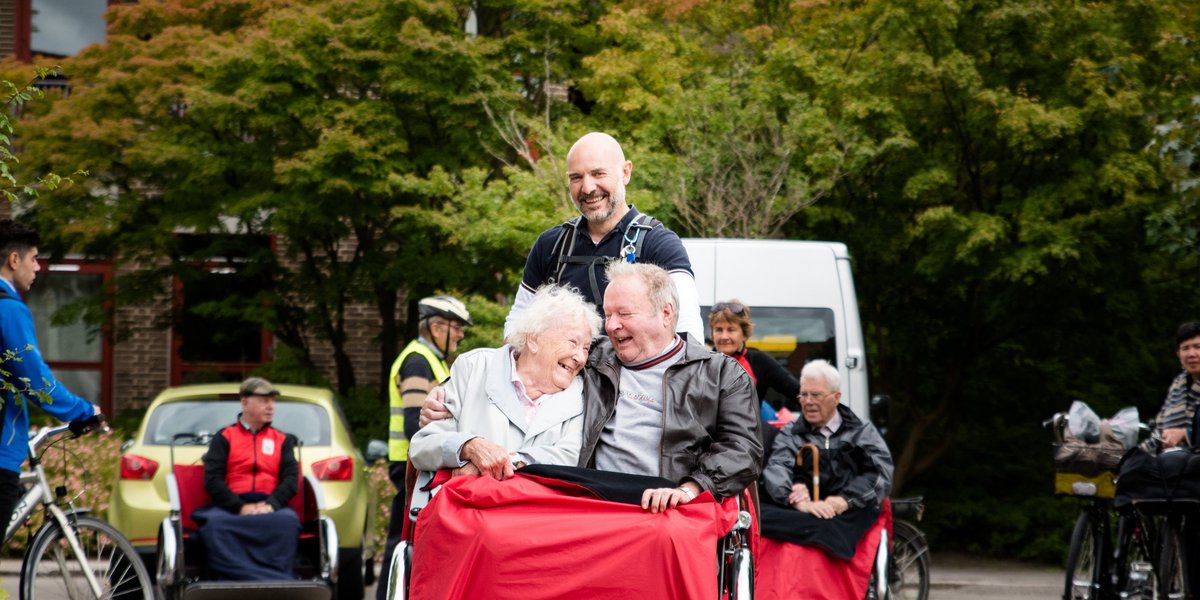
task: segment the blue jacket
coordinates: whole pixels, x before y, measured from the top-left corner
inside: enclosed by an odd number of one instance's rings
[[[22,380],[27,378],[29,389],[45,391],[52,401],[46,404],[37,394],[20,394],[22,400],[19,404],[13,393],[3,391],[3,422],[0,426],[0,469],[18,472],[28,456],[28,441],[29,421],[27,408],[29,401],[64,422],[86,418],[93,413],[93,406],[89,401],[74,394],[55,380],[38,349],[32,314],[10,282],[0,278],[0,288],[10,297],[0,299],[0,355],[12,349],[18,358],[0,363],[0,369],[11,374],[5,378],[20,390],[26,387]]]

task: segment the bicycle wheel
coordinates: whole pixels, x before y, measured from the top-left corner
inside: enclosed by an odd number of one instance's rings
[[[102,520],[87,515],[71,519],[74,531],[90,569],[102,591],[100,599],[153,600],[153,588],[147,570],[131,544],[113,527]],[[26,554],[21,571],[20,599],[25,600],[42,600],[94,598],[87,579],[62,530],[56,521],[50,520],[37,533]]]
[[[1188,589],[1186,573],[1186,546],[1182,537],[1180,517],[1172,516],[1165,521],[1161,534],[1162,545],[1159,557],[1158,572],[1160,593],[1162,598],[1171,599],[1183,599],[1188,597]]]
[[[893,523],[893,548],[889,560],[889,594],[892,598],[907,600],[927,600],[929,583],[929,549],[923,533],[915,526],[907,521],[896,519]]]
[[[1064,600],[1095,600],[1099,598],[1102,573],[1101,561],[1103,540],[1099,532],[1100,525],[1097,521],[1095,515],[1088,510],[1080,511],[1072,536],[1067,560],[1065,589],[1063,596]]]
[[[1116,558],[1113,566],[1115,578],[1115,590],[1120,598],[1131,600],[1156,600],[1157,587],[1158,583],[1152,558],[1151,541],[1152,536],[1149,529],[1153,526],[1153,521],[1135,512],[1130,512],[1120,516]]]

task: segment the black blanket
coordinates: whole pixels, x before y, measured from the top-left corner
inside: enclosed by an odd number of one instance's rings
[[[761,506],[761,530],[764,537],[805,546],[816,546],[841,559],[848,560],[853,558],[859,540],[878,519],[880,512],[879,508],[863,508],[850,510],[831,519],[822,519],[789,507],[783,507],[771,502],[763,502]]]

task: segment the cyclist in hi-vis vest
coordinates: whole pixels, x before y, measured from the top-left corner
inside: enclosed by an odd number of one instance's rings
[[[393,502],[383,565],[389,565],[392,553],[401,536],[405,502],[405,478],[410,438],[417,432],[420,409],[428,392],[449,377],[448,357],[457,350],[457,344],[464,336],[464,326],[473,325],[469,312],[461,301],[451,296],[440,295],[424,298],[418,303],[419,317],[418,337],[406,346],[391,367],[389,379],[389,478],[398,492]],[[382,600],[387,591],[386,568],[378,587],[378,597]]]

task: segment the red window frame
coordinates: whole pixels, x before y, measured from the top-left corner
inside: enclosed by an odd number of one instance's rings
[[[113,381],[113,350],[111,342],[111,323],[107,321],[101,325],[101,357],[99,361],[82,361],[46,360],[47,366],[53,371],[58,369],[77,370],[100,370],[100,410],[107,415],[113,415],[113,405],[112,391]],[[102,286],[108,290],[113,276],[112,262],[104,261],[92,261],[80,259],[61,259],[52,263],[46,260],[38,260],[43,272],[89,274],[98,274],[102,276]],[[103,314],[111,314],[112,304],[106,300],[103,306]]]
[[[170,385],[174,386],[183,385],[185,374],[197,372],[237,373],[241,379],[261,366],[264,362],[218,361],[185,361],[181,354],[183,337],[173,325],[170,330],[171,339],[170,348]],[[184,286],[179,277],[172,277],[173,306],[175,311],[181,311],[184,306]],[[265,361],[270,359],[274,336],[264,328],[260,335],[260,355]],[[210,262],[197,265],[200,269],[213,269],[221,267],[222,263]]]

